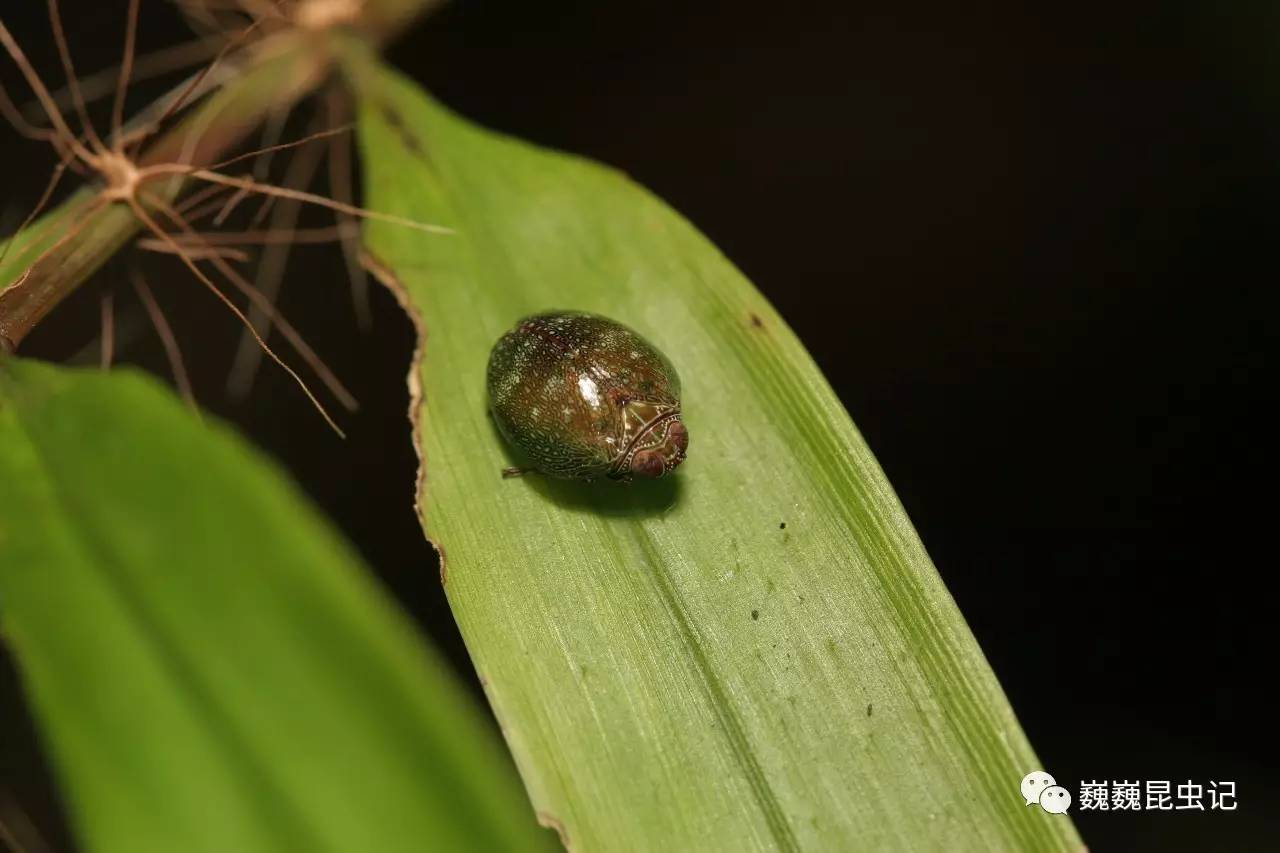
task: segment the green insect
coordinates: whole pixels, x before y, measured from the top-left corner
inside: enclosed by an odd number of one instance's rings
[[[524,318],[494,345],[487,368],[487,387],[492,414],[502,435],[531,459],[533,469],[556,478],[590,481],[602,477],[626,482],[634,477],[657,478],[673,471],[685,458],[689,435],[681,420],[680,383],[674,367],[659,351],[631,329],[605,317],[581,312],[553,311]],[[505,469],[504,477],[524,473],[526,468]]]

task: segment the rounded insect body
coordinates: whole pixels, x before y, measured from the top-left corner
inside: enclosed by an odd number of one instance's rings
[[[681,419],[680,386],[676,371],[666,357],[634,331],[606,317],[580,312],[556,311],[526,317],[495,344],[488,363],[487,388],[492,412],[501,434],[528,457],[534,469],[556,478],[590,481],[602,477],[625,481],[634,477],[655,478],[672,472],[685,458],[689,435]]]

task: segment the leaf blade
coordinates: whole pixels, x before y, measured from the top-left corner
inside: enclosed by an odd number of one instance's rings
[[[419,849],[427,837],[447,845],[534,848],[543,845],[522,797],[468,704],[404,619],[363,573],[351,552],[275,473],[224,431],[204,427],[152,383],[120,370],[109,376],[14,361],[0,366],[0,479],[10,485],[0,506],[0,617],[67,793],[80,837],[89,850]]]
[[[367,196],[371,208],[456,228],[457,237],[424,239],[375,223],[365,233],[369,252],[426,322],[421,447],[426,474],[419,502],[428,534],[446,549],[449,599],[535,804],[562,822],[575,846],[596,850],[624,837],[651,849],[795,849],[963,847],[1079,848],[1071,822],[1025,809],[1017,782],[1036,762],[998,685],[878,466],[824,379],[778,314],[694,229],[647,193],[610,170],[483,131],[454,116],[396,77],[357,62]],[[498,478],[508,452],[486,418],[483,373],[489,346],[521,316],[550,308],[593,310],[633,326],[672,358],[684,381],[690,456],[674,480],[626,488]]]

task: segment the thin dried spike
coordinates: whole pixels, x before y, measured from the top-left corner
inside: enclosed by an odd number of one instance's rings
[[[261,137],[261,150],[268,151],[281,140],[289,118],[293,110],[293,103],[280,107],[272,109],[264,125]],[[273,158],[272,153],[268,153],[254,162],[252,177],[257,180],[266,180]]]
[[[347,213],[357,217],[390,223],[430,233],[443,234],[455,234],[454,230],[447,227],[422,223],[402,217],[373,211],[338,202],[317,194],[275,186],[241,178],[236,178],[200,168],[166,164],[141,170],[143,177],[172,173],[183,173],[199,180],[240,188],[260,194],[296,200]]]
[[[293,105],[289,104],[282,108],[272,109],[268,121],[264,124],[259,151],[263,154],[254,161],[251,177],[255,180],[263,181],[267,178],[277,145],[282,137],[289,118],[293,111]],[[215,226],[221,226],[234,209],[250,194],[247,190],[239,189],[228,201],[227,205],[214,220]],[[266,205],[262,205],[251,220],[254,227],[261,223],[265,216]]]
[[[129,85],[135,57],[139,0],[129,0],[127,15],[126,33],[123,60],[113,102],[111,133],[113,145],[120,146],[122,134],[125,96]]]
[[[97,173],[84,166],[82,162],[78,159],[72,159],[69,163],[69,169],[80,177],[88,179],[99,177]]]
[[[277,299],[284,279],[292,242],[271,243],[261,256],[254,283],[257,290],[273,305]],[[236,399],[243,399],[251,389],[260,361],[260,354],[247,337],[242,336],[228,379],[227,388],[229,394]],[[310,184],[319,168],[322,150],[317,147],[300,150],[290,161],[284,180],[286,186],[304,187]],[[302,202],[291,200],[277,204],[268,230],[286,235],[296,228]],[[250,311],[251,321],[264,337],[269,336],[271,329],[270,319],[261,310]]]
[[[273,321],[274,325],[335,396],[343,407],[349,411],[356,411],[359,407],[358,402],[296,330],[252,284],[234,269],[214,255],[208,259],[235,287],[243,293]]]
[[[199,416],[199,410],[186,369],[179,344],[164,314],[140,271],[133,267],[131,271],[131,281],[150,318],[155,329],[163,344],[173,377],[181,395],[193,411]]]
[[[274,325],[346,409],[354,412],[359,406],[358,402],[297,331],[257,289],[233,268],[216,257],[210,257],[210,262],[230,281],[273,321]],[[190,236],[199,237],[195,232],[188,232]]]
[[[295,106],[290,104],[284,108],[273,111],[271,124],[264,128],[261,147],[266,150],[279,143],[286,128],[287,122]],[[274,161],[274,151],[267,150],[265,154],[254,161],[251,177],[255,181],[268,182],[271,167]],[[256,228],[264,222],[275,200],[269,197],[264,200],[250,220],[250,226]],[[248,191],[241,190],[245,195],[238,196],[236,200],[237,205],[247,196]]]
[[[218,195],[226,192],[226,188],[216,186],[212,185],[208,185],[186,197],[180,202],[175,205],[175,210],[185,215],[189,211]]]
[[[58,137],[64,145],[69,146],[81,159],[88,161],[93,159],[93,155],[78,139],[72,131],[33,66],[7,28],[0,19],[0,42],[5,48],[25,78],[43,107]]]
[[[197,21],[204,24],[214,31],[220,28],[219,23],[210,11],[211,4],[205,0],[173,0],[184,16],[188,17],[188,24]]]
[[[350,232],[341,238],[341,247],[349,281],[354,311],[359,329],[366,332],[372,329],[372,312],[370,302],[368,275],[360,261],[360,237],[355,217],[335,210],[334,215],[340,227],[351,226]],[[344,204],[353,204],[355,199],[351,140],[349,134],[331,139],[329,147],[328,167],[330,190],[336,200]],[[331,87],[326,103],[331,124],[345,123],[350,111],[347,101],[339,89]]]
[[[103,295],[100,303],[101,339],[100,368],[104,371],[109,370],[113,362],[114,355],[115,335],[114,308],[114,296],[110,291]]]
[[[263,154],[254,161],[252,176],[254,180],[267,181],[276,151],[276,146],[280,141],[295,107],[294,103],[289,103],[280,108],[273,109],[264,127],[259,151]],[[251,220],[254,228],[264,220],[269,204],[263,204]],[[239,2],[231,2],[237,8],[244,8]],[[246,13],[256,18],[252,12],[246,9]],[[235,204],[238,204],[244,197],[238,197]]]
[[[0,252],[0,264],[4,261],[12,245],[23,231],[27,229],[30,225],[43,210],[57,187],[71,160],[72,155],[68,154],[63,159],[55,168],[48,183],[34,208],[27,215],[18,228],[5,243],[4,247]]]
[[[226,219],[242,201],[251,194],[249,190],[242,188],[235,190],[224,203],[218,213],[213,220],[214,226],[220,227]]]
[[[132,144],[139,145],[185,105],[194,92],[230,52],[258,27],[259,21],[254,21],[250,25],[227,41],[209,64],[194,76],[188,84],[149,127],[142,129]]]
[[[62,22],[58,0],[47,0],[47,4],[56,47],[65,72],[75,108],[83,127],[83,131],[95,149],[101,152],[106,150],[89,117],[86,104],[79,89],[77,76]]]
[[[266,298],[234,268],[214,256],[209,258],[210,263],[267,315],[303,359],[316,373],[345,408],[353,411],[358,408],[358,402],[319,357],[287,319],[277,311],[271,301]],[[186,239],[195,241],[202,246],[200,234],[173,212],[163,200],[145,194],[148,201],[181,229]],[[175,235],[166,235],[167,239],[176,241]]]
[[[191,75],[137,113],[127,122],[118,147],[129,159],[138,159],[140,145],[159,129],[158,118],[177,98],[196,82],[205,69]],[[197,87],[193,98],[201,97],[217,85],[216,81],[211,82],[206,79]]]
[[[135,57],[130,75],[131,82],[139,82],[183,69],[211,59],[220,48],[220,43],[209,37],[202,37]],[[88,104],[115,93],[122,69],[119,63],[79,77],[79,89]],[[62,109],[73,108],[69,87],[64,87],[52,92],[53,101]],[[39,111],[39,103],[31,102],[22,105],[21,110],[24,117],[31,121],[34,110]]]
[[[258,209],[250,221],[250,226],[254,228],[260,227],[266,219],[268,215],[274,208],[278,200],[278,196],[269,196],[264,197]]]
[[[243,25],[246,17],[252,18],[236,0],[172,0],[186,11],[192,22],[201,23],[217,32],[226,32],[230,27]],[[192,5],[200,7],[193,9]]]
[[[340,133],[344,130],[336,130],[322,131],[318,134],[313,134],[295,143],[276,146],[271,150],[264,150],[266,156],[256,160],[253,175],[254,180],[264,182],[267,175],[267,170],[275,152],[296,145],[300,145],[307,141],[332,133]],[[277,198],[267,195],[250,221],[251,228],[257,228],[265,221],[276,205]],[[212,169],[218,169],[221,164],[208,167]],[[286,181],[286,185],[290,182]]]
[[[225,295],[199,267],[194,260],[190,259],[136,199],[130,198],[128,202],[143,225],[163,241],[169,242],[187,268],[248,328],[253,329],[243,312]],[[341,437],[345,438],[345,434],[312,392],[304,380],[263,341],[259,338],[258,343],[268,355],[296,382],[313,405],[333,430]],[[149,198],[149,203],[154,203],[157,199]]]
[[[218,211],[224,206],[225,202],[222,198],[214,198],[207,203],[194,208],[180,211],[184,217],[193,222],[198,221],[209,215]]]
[[[261,0],[239,0],[237,5],[253,18],[264,19],[270,17],[279,20],[286,20],[287,16],[279,7],[277,3],[269,2],[261,2]]]
[[[193,247],[182,241],[178,241],[184,244],[184,249],[195,260],[207,260],[217,257],[236,262],[245,263],[251,261],[251,256],[245,251],[229,247]],[[140,238],[134,243],[138,248],[161,254],[174,254],[168,244],[158,241],[154,238]]]
[[[52,141],[56,136],[54,131],[34,125],[23,114],[9,96],[4,86],[0,84],[0,114],[13,128],[19,134],[27,138],[40,141]]]
[[[245,153],[211,165],[205,168],[212,170],[219,169],[248,159],[281,151],[297,148],[310,142],[346,133],[352,129],[353,125],[348,124],[340,127],[316,132],[297,140],[285,143],[276,144]]]
[[[282,243],[289,243],[295,245],[318,244],[336,242],[353,235],[358,235],[358,226],[332,226],[313,228],[300,228],[284,233],[266,230],[198,232],[200,239],[204,244],[212,246],[268,245]]]

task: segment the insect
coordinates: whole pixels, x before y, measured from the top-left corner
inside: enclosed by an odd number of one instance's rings
[[[523,318],[495,344],[488,363],[487,388],[493,416],[502,435],[531,459],[533,469],[555,478],[591,481],[601,477],[622,481],[665,476],[685,460],[689,437],[681,418],[680,385],[677,373],[666,357],[636,332],[606,317],[582,312],[552,311]],[[526,469],[516,468],[503,471],[505,477],[525,473]]]

